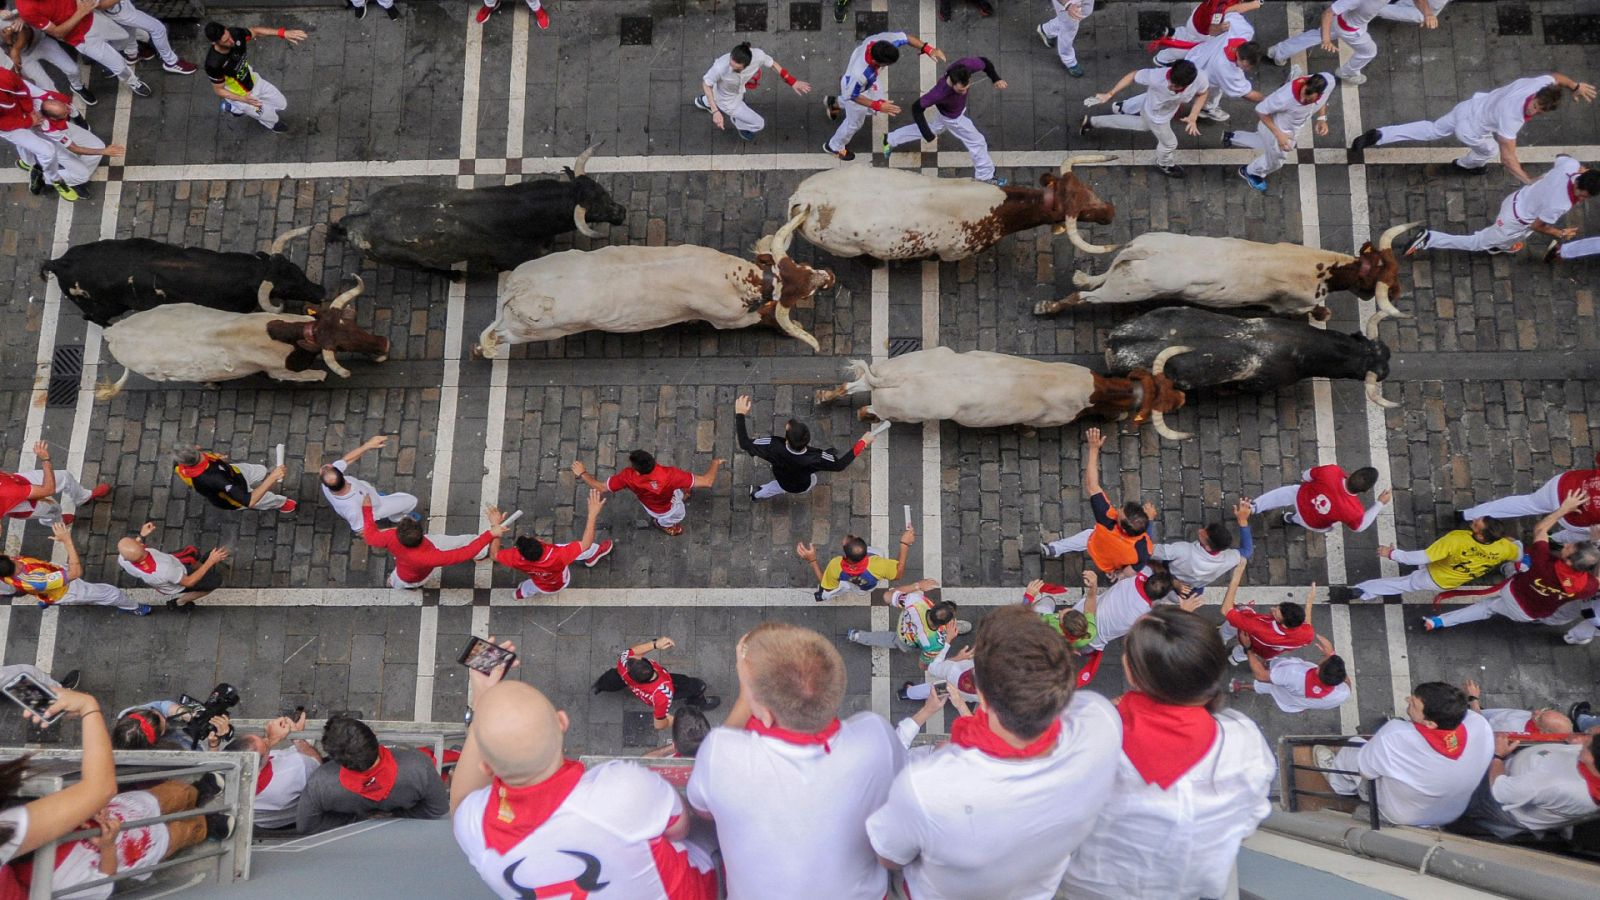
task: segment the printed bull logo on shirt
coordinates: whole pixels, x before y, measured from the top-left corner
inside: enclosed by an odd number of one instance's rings
[[[1319,513],[1325,515],[1331,511],[1332,507],[1332,503],[1329,497],[1324,494],[1316,494],[1311,500],[1311,506]]]
[[[602,867],[598,859],[592,855],[578,851],[563,850],[559,852],[577,859],[584,864],[584,871],[574,878],[535,887],[525,887],[515,880],[515,872],[524,860],[519,858],[506,868],[501,875],[505,883],[521,900],[586,900],[590,894],[604,889],[610,882],[601,881]]]

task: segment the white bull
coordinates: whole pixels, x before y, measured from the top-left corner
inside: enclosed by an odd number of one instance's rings
[[[1178,346],[1166,349],[1154,360],[1151,371],[1135,370],[1126,377],[1103,376],[1079,365],[1047,362],[985,351],[957,352],[943,346],[911,352],[871,366],[855,360],[848,367],[853,380],[816,394],[817,403],[827,403],[847,395],[871,392],[871,402],[859,411],[860,417],[907,423],[949,420],[973,429],[1006,426],[1057,427],[1087,415],[1121,419],[1133,411],[1136,424],[1150,417],[1159,433],[1174,440],[1186,437],[1166,427],[1163,414],[1181,408],[1185,398],[1162,373],[1168,359],[1191,348]]]
[[[1034,313],[1046,316],[1080,304],[1111,304],[1171,299],[1214,308],[1265,306],[1282,315],[1310,315],[1317,320],[1327,319],[1326,297],[1332,291],[1350,291],[1363,298],[1374,297],[1382,315],[1405,317],[1389,299],[1399,291],[1397,262],[1392,249],[1393,239],[1418,223],[1408,223],[1385,230],[1376,245],[1366,242],[1356,256],[1288,243],[1269,244],[1245,240],[1158,232],[1139,235],[1115,256],[1105,274],[1094,276],[1075,271],[1072,282],[1082,289],[1060,300],[1039,302]]]
[[[583,331],[638,332],[700,319],[720,329],[746,328],[766,319],[817,351],[818,341],[789,317],[794,304],[834,285],[833,273],[794,262],[785,252],[799,223],[797,218],[758,243],[755,263],[701,246],[650,247],[613,246],[591,251],[565,251],[521,264],[507,278],[497,318],[482,333],[473,353],[489,359],[498,355],[499,344],[552,340]]]

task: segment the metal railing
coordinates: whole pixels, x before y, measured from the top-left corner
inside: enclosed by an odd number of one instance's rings
[[[363,720],[361,720],[375,733],[380,743],[387,745],[395,744],[428,746],[432,749],[436,772],[444,773],[444,751],[452,744],[459,745],[465,740],[466,726],[456,723],[435,723],[389,720]],[[315,744],[321,735],[326,720],[308,720],[305,729],[289,734],[289,739],[301,739]],[[269,720],[236,718],[231,720],[234,727],[258,732],[263,730]]]
[[[253,790],[242,790],[242,786],[256,783],[258,756],[253,753],[147,750],[114,752],[118,786],[217,773],[223,778],[223,791],[207,806],[122,823],[125,830],[216,813],[230,813],[234,820],[233,832],[227,839],[190,847],[155,865],[119,873],[65,889],[76,892],[181,867],[209,875],[215,884],[229,884],[249,877]],[[18,792],[23,797],[43,797],[78,781],[82,750],[0,748],[0,760],[11,760],[27,754],[31,759],[28,776]],[[33,876],[29,894],[30,900],[45,900],[53,896],[57,846],[100,835],[100,829],[93,827],[75,831],[34,850]]]
[[[1321,791],[1302,788],[1297,785],[1296,772],[1312,772],[1324,775],[1337,774],[1360,778],[1360,772],[1301,763],[1294,761],[1294,750],[1298,747],[1356,747],[1370,736],[1363,735],[1352,736],[1336,735],[1291,735],[1280,737],[1277,742],[1277,749],[1279,777],[1279,799],[1285,810],[1292,813],[1300,811],[1300,797],[1310,797],[1347,803],[1353,800],[1367,802],[1369,825],[1374,831],[1381,828],[1377,780],[1365,780],[1369,792],[1366,798],[1329,791]]]

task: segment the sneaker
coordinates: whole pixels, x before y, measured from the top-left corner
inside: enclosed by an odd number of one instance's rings
[[[1285,525],[1294,525],[1293,512],[1289,510],[1283,511],[1280,516],[1280,521]]]
[[[1412,241],[1405,252],[1405,256],[1409,257],[1413,256],[1420,251],[1428,249],[1429,245],[1429,232],[1425,229],[1416,239]]]
[[[1228,685],[1227,689],[1230,694],[1238,694],[1244,686],[1244,681],[1240,679],[1230,679]]]
[[[1181,179],[1185,177],[1185,169],[1180,165],[1175,164],[1171,166],[1156,166],[1157,170],[1162,174],[1170,178]]]
[[[1092,116],[1085,114],[1082,119],[1079,126],[1080,135],[1087,135],[1093,131],[1094,127],[1092,123]]]
[[[1355,151],[1360,151],[1377,144],[1381,136],[1379,129],[1369,129],[1357,137],[1350,145],[1350,150]]]
[[[1009,184],[1009,180],[1001,177],[992,177],[987,179],[977,179],[984,183],[1003,188]]]
[[[390,20],[397,20],[401,14],[396,6],[391,6],[384,9]]]
[[[201,809],[207,806],[223,792],[225,785],[224,779],[219,773],[211,772],[200,777],[194,784],[197,791],[195,804],[192,808]]]
[[[1570,632],[1563,635],[1563,640],[1567,645],[1581,646],[1588,645],[1593,640],[1593,636],[1586,638],[1574,638]]]
[[[826,116],[829,121],[835,121],[844,113],[838,102],[836,96],[829,95],[823,98]]]
[[[126,61],[130,64],[135,64],[140,61],[138,51],[136,50],[132,52],[124,51],[121,54],[125,61]]]
[[[1240,665],[1245,664],[1248,660],[1248,655],[1246,649],[1240,645],[1235,645],[1229,657],[1230,664],[1235,665]]]
[[[740,139],[745,142],[754,142],[756,136],[755,132],[743,130],[737,130],[737,134]]]
[[[966,620],[957,620],[958,630],[957,628],[958,635],[962,635],[970,633],[973,626],[971,622]]]
[[[192,75],[199,69],[196,65],[180,58],[175,63],[169,64],[163,63],[163,70],[169,73],[183,75]]]
[[[1559,251],[1561,244],[1557,241],[1552,241],[1545,250],[1542,256],[1542,261],[1546,264],[1554,264],[1559,258]]]
[[[893,152],[893,148],[886,134],[881,147],[881,152],[885,159],[888,160]]]
[[[1439,616],[1426,616],[1421,619],[1421,626],[1424,632],[1430,632],[1434,630],[1443,628],[1444,624]]]
[[[1231,131],[1224,131],[1221,138],[1221,145],[1225,148],[1232,148],[1236,146],[1234,138],[1237,132]]]
[[[675,524],[670,526],[656,526],[666,534],[670,536],[678,536],[684,533],[683,525]]]
[[[237,118],[243,116],[243,113],[234,109],[232,105],[229,101],[223,100],[220,104],[220,108],[222,112],[227,113]]]
[[[1347,585],[1328,585],[1327,590],[1329,602],[1346,603],[1356,599],[1357,593],[1353,588]]]
[[[367,12],[367,8],[365,4],[356,7],[354,4],[349,4],[353,7],[355,19],[359,20],[364,19]]]
[[[1203,108],[1198,118],[1210,121],[1219,122],[1225,122],[1231,120],[1231,114],[1219,108],[1214,110],[1209,108]]]
[[[292,514],[297,510],[298,506],[297,501],[290,499],[286,499],[279,511],[285,514]]]
[[[754,485],[750,485],[748,488],[749,497],[752,502],[757,500],[758,487]]]
[[[1237,171],[1240,177],[1253,189],[1264,194],[1267,189],[1267,183],[1266,179],[1255,176],[1248,172],[1247,166],[1240,166]]]
[[[110,494],[112,489],[108,483],[98,483],[91,491],[89,502],[102,499]]]
[[[1036,26],[1036,33],[1044,45],[1048,48],[1055,48],[1057,40],[1046,33],[1042,25]]]
[[[80,195],[74,188],[74,187],[63,182],[58,182],[53,185],[61,199],[68,202],[75,202],[80,199]],[[72,524],[73,516],[67,515],[62,517],[68,526]]]
[[[1317,768],[1324,769],[1334,769],[1335,752],[1332,748],[1321,745],[1314,745],[1312,748],[1312,756],[1314,764]]]
[[[232,836],[234,817],[230,812],[209,813],[205,817],[207,828],[207,840],[220,842],[226,840]]]
[[[1072,64],[1066,68],[1067,73],[1072,77],[1079,78],[1084,77],[1085,71],[1080,64]]]
[[[37,195],[42,194],[45,184],[42,167],[38,166],[30,166],[29,188],[30,194]]]
[[[272,132],[278,134],[282,134],[288,131],[286,124],[280,120],[267,128]]]
[[[547,12],[542,7],[532,13],[537,25],[541,30],[548,30],[550,23],[550,18]]]
[[[151,615],[153,610],[148,604],[140,604],[136,608],[126,611],[136,616],[142,617]]]
[[[861,631],[858,629],[852,628],[847,631],[845,638],[849,642],[856,643]]]
[[[598,551],[589,559],[583,562],[586,567],[591,568],[610,553],[614,547],[614,541],[609,538],[600,542]]]
[[[531,599],[533,595],[524,593],[520,586],[514,590],[514,599],[519,600],[526,600]]]
[[[1581,701],[1569,707],[1568,718],[1573,722],[1575,727],[1579,718],[1583,716],[1588,716],[1592,714],[1592,704],[1588,701]],[[66,687],[64,679],[62,685]]]
[[[96,95],[91,89],[86,86],[72,87],[72,90],[86,105],[91,106],[97,105],[98,100]]]
[[[713,111],[712,110],[706,98],[702,95],[697,95],[693,101],[693,105],[700,109],[709,113]]]
[[[897,692],[898,699],[909,702],[913,699],[908,696],[908,689],[915,683],[911,681],[905,681],[899,688]]]
[[[716,709],[720,706],[722,699],[719,695],[703,695],[700,701],[691,705],[703,711],[708,711]]]
[[[475,21],[480,25],[484,24],[495,11],[497,7],[482,6],[477,12],[475,16]]]
[[[76,690],[81,682],[81,673],[79,669],[73,669],[57,680],[60,687],[70,690]],[[1583,704],[1586,710],[1588,704]]]
[[[823,591],[820,587],[814,590],[813,595],[814,602],[823,602],[827,599],[824,595]],[[42,607],[45,604],[41,604]]]
[[[1063,554],[1056,552],[1048,542],[1041,542],[1039,545],[1041,555],[1047,559],[1053,559],[1060,558]]]
[[[135,80],[128,83],[129,90],[136,96],[143,98],[151,96],[152,91],[147,84],[140,80]]]
[[[1337,71],[1334,73],[1336,78],[1345,83],[1352,86],[1358,86],[1364,84],[1368,80],[1366,76],[1360,73],[1355,73],[1345,74]]]
[[[17,161],[17,166],[25,172],[31,172],[37,167],[24,161],[19,158]]]
[[[1450,165],[1450,170],[1455,174],[1471,176],[1481,176],[1486,174],[1487,166],[1480,166],[1475,168],[1471,168],[1461,165],[1459,160],[1453,160]]]
[[[855,153],[847,148],[838,152],[831,150],[825,142],[824,148],[824,152],[834,156],[843,161],[851,161],[855,159]]]
[[[849,0],[836,0],[834,15],[836,23],[842,23],[845,19],[846,11],[849,4]]]

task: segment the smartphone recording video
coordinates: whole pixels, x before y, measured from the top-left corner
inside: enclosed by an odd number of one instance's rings
[[[508,667],[517,658],[517,654],[512,651],[502,648],[482,638],[473,637],[457,659],[460,663],[485,674],[490,674],[503,665]]]
[[[14,677],[0,689],[6,696],[23,708],[31,711],[42,719],[44,727],[49,727],[61,718],[62,712],[52,717],[46,717],[45,713],[58,697],[54,691],[25,673],[21,673]]]

